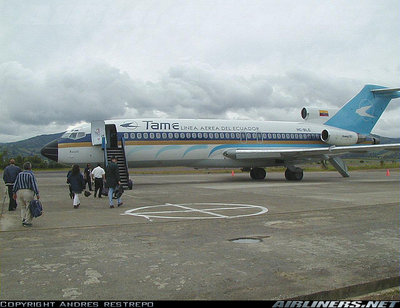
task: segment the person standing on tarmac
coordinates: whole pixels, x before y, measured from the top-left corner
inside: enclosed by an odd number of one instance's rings
[[[17,200],[21,207],[21,211],[22,225],[26,227],[31,227],[33,218],[29,207],[30,203],[34,198],[35,194],[39,201],[39,192],[38,187],[35,176],[32,171],[32,166],[30,162],[25,162],[23,167],[24,171],[19,173],[15,181],[13,189],[13,196],[14,200]]]
[[[71,187],[72,193],[74,194],[73,201],[73,205],[76,210],[80,205],[80,201],[79,196],[81,194],[85,187],[85,181],[82,174],[80,173],[80,169],[78,165],[73,165],[73,166],[72,170],[67,179],[67,183],[69,183]]]
[[[111,160],[111,161],[106,168],[105,174],[106,180],[106,185],[109,189],[108,192],[109,202],[110,208],[114,208],[113,201],[113,194],[117,187],[117,186],[121,184],[120,180],[119,169],[117,164],[117,160],[115,156],[113,156]],[[123,205],[123,203],[119,197],[117,201],[118,203],[118,207],[122,205]]]
[[[91,179],[92,181],[91,174],[91,164],[87,164],[86,168],[84,170],[84,179],[86,183],[85,184],[85,188],[87,183],[89,191],[93,191],[92,186],[92,184]]]
[[[101,167],[100,163],[98,163],[96,168],[93,169],[91,173],[94,180],[95,189],[94,196],[96,198],[97,191],[98,193],[99,191],[98,198],[101,198],[103,188],[103,184],[105,177],[105,172],[103,168]]]
[[[9,162],[10,164],[4,169],[3,178],[4,182],[8,189],[9,201],[9,211],[15,211],[17,207],[17,204],[13,197],[13,191],[14,183],[16,179],[18,174],[22,171],[21,168],[15,165],[15,160],[11,158]]]

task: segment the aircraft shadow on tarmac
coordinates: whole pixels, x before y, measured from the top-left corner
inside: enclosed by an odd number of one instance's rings
[[[308,185],[311,183],[330,183],[348,181],[349,179],[338,176],[333,172],[331,173],[326,173],[326,176],[317,175],[317,172],[313,177],[313,173],[307,177],[304,177],[302,181],[289,181],[279,174],[274,174],[273,176],[260,180],[251,179],[247,174],[239,173],[234,175],[224,174],[213,174],[213,178],[203,176],[207,176],[207,174],[201,174],[202,178],[196,178],[196,174],[194,174],[189,178],[186,173],[181,179],[177,178],[177,175],[163,175],[163,177],[167,176],[169,179],[164,181],[160,178],[152,182],[143,181],[143,183],[140,178],[147,177],[147,175],[141,175],[137,177],[133,174],[133,178],[135,183],[134,188],[137,186],[172,185],[184,184],[187,185],[212,184],[232,183],[249,184],[249,183],[260,184],[264,183],[266,185],[274,183],[275,184],[279,183],[291,185],[295,184],[300,185],[303,183]]]

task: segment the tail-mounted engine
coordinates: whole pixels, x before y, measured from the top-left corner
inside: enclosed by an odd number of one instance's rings
[[[362,138],[359,139],[359,135],[355,132],[338,129],[332,128],[327,128],[329,129],[324,129],[321,134],[321,140],[326,143],[328,144],[340,146],[352,145],[361,142],[363,142]]]
[[[350,131],[340,129],[332,128],[327,128],[322,131],[321,136],[321,140],[326,143],[332,145],[342,146],[351,145],[359,143],[377,144],[381,143],[379,137],[368,135],[370,136],[363,135]]]
[[[337,113],[338,109],[327,109],[321,108],[307,107],[303,107],[301,111],[301,117],[306,121],[316,123],[323,123],[330,119],[333,115]]]

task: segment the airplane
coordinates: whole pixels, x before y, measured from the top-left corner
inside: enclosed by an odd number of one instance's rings
[[[263,180],[266,176],[265,167],[282,166],[286,167],[285,178],[290,181],[299,181],[303,179],[303,171],[298,165],[312,162],[329,161],[344,178],[349,176],[347,167],[340,155],[346,153],[379,150],[400,150],[400,144],[379,144],[379,139],[371,135],[371,131],[391,100],[400,97],[400,88],[390,88],[374,85],[365,85],[360,92],[340,109],[310,108],[305,107],[300,111],[304,122],[197,119],[162,119],[158,118],[103,120],[97,120],[66,131],[60,138],[51,142],[42,148],[41,154],[50,159],[63,164],[77,164],[83,166],[88,163],[103,162],[106,166],[113,155],[117,158],[121,173],[124,174],[123,185],[127,185],[129,179],[128,168],[148,167],[185,166],[196,168],[241,168],[250,172],[250,177],[255,180]]]

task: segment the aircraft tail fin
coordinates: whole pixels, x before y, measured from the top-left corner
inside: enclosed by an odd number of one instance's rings
[[[391,99],[400,97],[400,88],[391,89],[375,85],[365,85],[363,89],[353,98],[347,103],[331,118],[323,124],[363,134],[369,134],[388,105]]]

